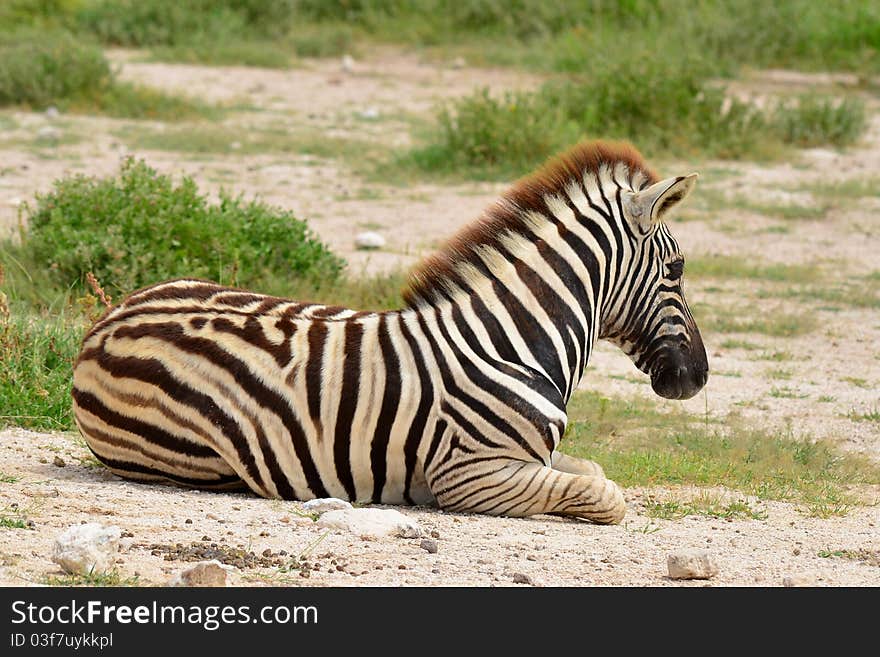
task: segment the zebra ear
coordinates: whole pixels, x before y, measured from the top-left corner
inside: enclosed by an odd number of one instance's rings
[[[640,225],[647,228],[663,219],[669,211],[688,196],[696,184],[698,173],[692,173],[686,176],[668,178],[656,183],[645,189],[635,193],[629,199],[628,208],[633,219]]]

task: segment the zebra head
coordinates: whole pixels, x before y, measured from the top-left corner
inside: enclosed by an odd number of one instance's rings
[[[665,179],[640,189],[621,189],[618,208],[622,210],[623,243],[631,258],[626,272],[620,272],[603,336],[619,346],[633,361],[639,369],[650,376],[653,390],[660,396],[671,399],[689,399],[707,383],[708,363],[700,332],[686,303],[682,284],[684,261],[677,243],[664,222],[670,211],[690,193],[696,183],[697,173],[689,175]]]

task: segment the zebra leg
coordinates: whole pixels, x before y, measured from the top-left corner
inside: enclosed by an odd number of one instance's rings
[[[538,463],[506,460],[496,462],[497,468],[478,476],[467,476],[444,482],[442,487],[432,491],[440,507],[447,510],[520,517],[542,514],[557,514],[581,518],[602,524],[615,524],[621,521],[627,509],[622,492],[614,482],[603,477],[562,472]]]
[[[585,459],[570,456],[554,450],[551,456],[551,467],[555,470],[572,474],[600,477],[604,478],[605,474],[601,466],[593,461]]]

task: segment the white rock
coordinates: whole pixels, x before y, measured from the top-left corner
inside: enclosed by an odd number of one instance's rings
[[[54,106],[50,106],[46,109],[45,114],[46,118],[51,120],[57,118],[60,114],[58,108]]]
[[[60,138],[62,133],[59,129],[52,126],[42,126],[37,132],[37,138],[43,140],[56,140]]]
[[[322,514],[329,511],[344,509],[353,509],[352,505],[347,501],[336,498],[316,498],[303,503],[301,508],[308,513],[313,513]]]
[[[227,574],[223,565],[217,560],[209,560],[200,562],[191,567],[180,572],[172,579],[168,582],[168,586],[183,587],[225,587]]]
[[[395,510],[389,510],[370,508],[354,508],[329,511],[323,514],[316,523],[320,527],[343,529],[360,536],[371,538],[378,538],[386,536],[396,536],[406,538],[419,538],[422,533],[420,526],[410,518]]]
[[[379,110],[375,107],[368,107],[358,113],[358,115],[361,119],[370,120],[375,120],[379,118],[380,114]]]
[[[22,198],[15,197],[8,200],[8,202],[9,206],[14,207],[19,207],[23,202]]]
[[[814,587],[817,585],[815,579],[809,576],[801,575],[792,575],[783,577],[783,587]]]
[[[69,573],[74,574],[104,573],[112,567],[117,555],[121,530],[118,526],[108,526],[96,523],[88,523],[69,527],[57,537],[53,549],[52,560]]]
[[[349,73],[354,70],[354,60],[351,56],[346,54],[342,57],[341,67],[343,71]]]
[[[464,68],[467,64],[466,60],[462,57],[457,57],[452,61],[451,65],[453,69],[460,69]]]
[[[374,249],[383,247],[386,243],[385,237],[375,232],[364,232],[359,234],[355,238],[355,243],[358,249]]]
[[[703,550],[686,550],[676,552],[668,555],[667,562],[669,577],[673,579],[709,579],[718,573],[718,567],[713,557],[707,552]]]

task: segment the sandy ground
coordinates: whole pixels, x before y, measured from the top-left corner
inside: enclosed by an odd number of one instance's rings
[[[76,436],[10,429],[0,432],[0,472],[12,483],[0,483],[0,506],[5,516],[29,519],[32,528],[0,530],[0,586],[39,583],[60,572],[49,559],[53,538],[68,525],[88,521],[116,524],[127,533],[117,570],[142,585],[161,585],[184,566],[182,554],[218,554],[239,565],[231,579],[243,585],[512,585],[524,575],[533,585],[698,585],[777,586],[787,577],[803,585],[880,586],[880,489],[863,490],[867,504],[840,518],[814,519],[790,504],[755,502],[767,519],[725,521],[697,515],[674,521],[649,519],[643,512],[644,499],[686,499],[698,490],[627,490],[629,512],[622,526],[604,527],[547,517],[524,520],[450,514],[428,509],[402,509],[437,537],[438,553],[428,554],[415,539],[363,540],[346,532],[321,530],[297,513],[298,504],[126,483],[91,465],[88,453]],[[408,144],[410,131],[405,116],[429,116],[435,103],[487,85],[496,90],[534,87],[538,80],[525,74],[422,61],[412,55],[381,51],[344,69],[337,60],[309,63],[287,72],[142,63],[133,52],[112,53],[124,78],[217,101],[258,107],[227,118],[230,127],[280,125],[398,145]],[[880,315],[875,309],[766,299],[756,306],[760,313],[806,312],[815,313],[820,328],[799,338],[741,335],[760,349],[723,348],[726,336],[703,332],[713,373],[704,392],[684,404],[688,410],[723,418],[732,412],[766,426],[791,426],[801,435],[832,439],[843,448],[880,460],[880,428],[876,422],[855,421],[849,416],[880,409]],[[478,213],[507,186],[495,183],[391,186],[361,180],[339,163],[306,156],[253,155],[205,156],[147,151],[134,153],[162,171],[190,175],[211,194],[225,186],[296,212],[359,273],[408,267]],[[761,262],[815,265],[871,290],[878,280],[864,277],[880,269],[880,194],[836,207],[821,219],[796,219],[787,234],[773,229],[786,221],[744,209],[735,200],[744,196],[765,204],[809,207],[817,201],[805,187],[830,180],[876,181],[880,165],[880,119],[876,99],[868,98],[873,116],[868,136],[845,154],[823,149],[803,150],[795,161],[758,165],[740,162],[663,162],[662,174],[702,172],[698,190],[731,200],[716,216],[700,215],[673,227],[686,256],[724,254]],[[15,126],[0,133],[0,231],[15,229],[18,202],[48,188],[52,180],[66,173],[111,174],[128,149],[114,133],[132,122],[67,115],[53,121],[41,114],[14,113]],[[616,349],[601,345],[582,386],[613,395],[653,397],[645,379]],[[719,561],[720,574],[708,582],[678,582],[666,578],[666,554],[688,548],[705,548]],[[818,88],[850,81],[778,72],[765,73],[735,89],[739,93]],[[689,301],[755,303],[753,281],[689,284]],[[52,124],[89,137],[71,146],[24,147],[42,127]],[[387,238],[387,248],[367,253],[355,249],[352,235],[369,227]],[[755,356],[786,350],[794,357],[779,364]],[[304,554],[310,567],[287,568],[291,559]],[[357,117],[375,108],[381,118],[366,123]],[[787,379],[774,378],[773,368],[786,370]],[[788,396],[773,396],[782,387]]]

